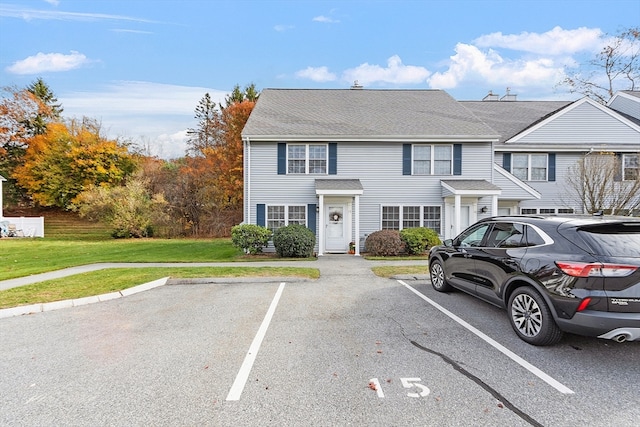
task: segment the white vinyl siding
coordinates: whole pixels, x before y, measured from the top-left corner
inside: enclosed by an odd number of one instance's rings
[[[613,142],[617,145],[626,144],[638,146],[638,132],[631,126],[621,124],[619,117],[615,117],[604,112],[594,105],[585,102],[562,114],[529,133],[517,139],[517,144],[554,144],[561,148],[567,148],[567,146],[581,147],[600,146],[606,141]]]
[[[365,192],[359,197],[360,233],[354,240],[381,229],[381,206],[443,206],[443,190],[440,176],[426,175],[422,176],[410,175],[403,175],[402,158],[402,143],[356,142],[338,142],[337,178],[359,178]],[[245,195],[248,223],[256,224],[256,204],[275,205],[302,205],[319,203],[315,187],[316,175],[308,174],[286,175],[277,175],[277,148],[275,143],[263,142],[251,142],[247,156],[251,162],[251,171],[245,171],[250,193]],[[493,157],[490,143],[476,143],[463,144],[462,168],[463,174],[462,178],[492,181],[492,172],[491,168]],[[446,228],[443,208],[442,229]]]

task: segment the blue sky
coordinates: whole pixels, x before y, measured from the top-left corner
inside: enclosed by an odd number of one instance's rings
[[[508,87],[520,100],[577,99],[555,85],[562,79],[565,67],[593,58],[607,40],[605,36],[640,24],[640,1],[634,0],[409,1],[401,0],[378,1],[162,0],[19,0],[0,2],[0,85],[24,87],[41,76],[63,104],[65,117],[89,116],[100,120],[108,137],[128,139],[147,148],[152,155],[168,158],[184,156],[186,128],[195,127],[194,110],[206,92],[219,101],[236,85],[255,83],[258,90],[269,88],[348,88],[356,80],[366,88],[443,89],[459,100],[479,100],[490,91],[503,95]]]

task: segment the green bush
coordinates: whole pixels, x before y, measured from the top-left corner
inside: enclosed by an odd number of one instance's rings
[[[414,228],[407,228],[400,231],[400,237],[405,244],[407,253],[415,255],[422,255],[429,247],[437,245],[441,243],[440,238],[434,230],[424,227],[418,227]]]
[[[313,255],[313,249],[315,245],[315,234],[305,226],[297,224],[292,224],[276,230],[273,235],[273,243],[277,254],[282,257],[306,258]]]
[[[267,247],[269,241],[272,236],[272,232],[268,229],[264,227],[252,224],[241,224],[232,227],[231,234],[232,244],[236,247],[241,248],[246,254],[254,254],[261,253],[263,248]]]
[[[365,252],[374,256],[396,256],[402,254],[405,249],[405,245],[400,237],[400,233],[396,230],[379,230],[381,231],[376,231],[370,234],[365,241]]]

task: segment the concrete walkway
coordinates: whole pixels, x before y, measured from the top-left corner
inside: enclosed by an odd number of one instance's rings
[[[417,260],[401,261],[386,260],[382,261],[370,261],[358,256],[344,255],[327,255],[320,257],[315,261],[274,261],[240,262],[182,263],[99,263],[73,267],[24,277],[0,281],[0,290],[4,290],[48,280],[57,279],[83,273],[115,268],[200,267],[307,267],[319,269],[322,277],[337,276],[361,276],[373,275],[371,268],[377,266],[425,265],[425,273],[418,275],[400,275],[393,278],[408,280],[428,280],[427,267],[426,262]],[[0,318],[59,309],[104,301],[122,297],[162,286],[168,282],[170,278],[167,277],[116,292],[78,299],[28,305],[4,309],[0,309]],[[290,278],[265,277],[259,278],[244,278],[196,279],[174,279],[173,281],[205,282],[220,281],[228,282],[233,281],[276,281],[293,280]],[[300,278],[294,278],[294,280],[305,280]]]

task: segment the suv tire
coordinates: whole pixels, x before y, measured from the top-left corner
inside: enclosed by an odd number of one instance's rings
[[[430,262],[430,277],[432,286],[436,291],[441,292],[448,292],[454,290],[446,281],[444,269],[441,262],[438,260],[434,260]]]
[[[509,299],[507,308],[510,322],[515,332],[521,339],[530,344],[540,346],[552,345],[561,340],[563,334],[555,322],[548,306],[542,297],[533,287],[523,286],[514,290]]]

